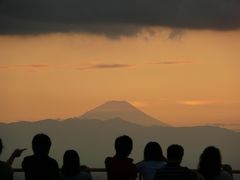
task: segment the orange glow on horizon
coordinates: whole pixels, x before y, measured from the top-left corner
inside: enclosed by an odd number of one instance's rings
[[[90,35],[53,34],[41,36],[23,37],[0,36],[0,81],[2,86],[0,90],[0,122],[10,122],[20,120],[36,120],[48,118],[65,118],[80,115],[90,109],[109,100],[119,99],[128,101],[145,112],[164,122],[175,125],[184,125],[214,123],[240,123],[240,84],[239,79],[240,55],[239,51],[240,43],[240,31],[219,32],[211,31],[188,31],[178,40],[170,40],[167,36],[168,30],[162,30],[152,36],[141,34],[136,36],[117,39],[109,39],[105,37]]]

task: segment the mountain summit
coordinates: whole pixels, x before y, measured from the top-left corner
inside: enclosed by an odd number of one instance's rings
[[[80,118],[87,119],[94,119],[107,120],[115,118],[119,118],[126,121],[137,124],[147,126],[155,125],[166,126],[170,126],[146,114],[129,103],[125,101],[109,101],[83,114]]]

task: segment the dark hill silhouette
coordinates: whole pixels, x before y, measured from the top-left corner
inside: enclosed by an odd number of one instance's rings
[[[163,149],[164,154],[166,154],[166,149],[168,145],[175,143],[182,144],[185,149],[185,154],[183,164],[196,169],[199,156],[202,151],[206,146],[215,145],[221,149],[223,157],[223,162],[231,164],[235,170],[240,167],[240,159],[239,155],[240,149],[240,133],[222,128],[208,126],[196,127],[180,127],[182,128],[172,127],[154,126],[148,127],[135,124],[118,118],[110,119],[105,121],[94,119],[71,118],[63,121],[51,120],[47,120],[35,122],[0,123],[0,137],[2,138],[5,145],[4,153],[2,158],[6,159],[15,147],[23,148],[27,148],[22,157],[31,154],[31,141],[33,136],[38,133],[44,133],[49,135],[52,140],[52,147],[51,156],[57,159],[61,167],[62,157],[66,149],[76,149],[81,157],[81,162],[87,164],[91,167],[104,167],[104,158],[114,153],[113,143],[116,137],[125,134],[131,136],[134,142],[134,147],[131,155],[135,160],[135,162],[140,161],[143,157],[143,150],[146,143],[150,141],[156,141],[160,143]],[[22,159],[21,158],[16,160],[14,167],[20,167]]]
[[[127,121],[133,123],[146,126],[157,125],[165,126],[169,126],[169,125],[158,120],[152,117],[141,111],[129,103],[125,101],[109,101],[105,103],[83,114],[80,118],[85,119],[93,119],[106,120],[110,119],[119,118]]]

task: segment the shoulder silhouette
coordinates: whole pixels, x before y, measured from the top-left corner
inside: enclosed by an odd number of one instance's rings
[[[136,179],[137,174],[136,173],[136,167],[133,163],[133,159],[128,158],[132,150],[133,144],[132,139],[128,136],[124,135],[117,138],[116,137],[115,144],[115,148],[116,152],[115,156],[111,157],[107,157],[105,160],[105,164],[107,172],[107,179],[110,180],[131,180]]]
[[[200,157],[198,171],[204,176],[206,180],[212,180],[210,179],[219,180],[231,180],[232,178],[231,174],[230,174],[222,169],[221,154],[219,149],[213,146],[208,146],[210,147],[205,148],[203,152]],[[225,165],[225,169],[228,168],[228,169],[232,167],[227,166],[227,168]]]
[[[78,153],[74,150],[67,150],[64,154],[63,160],[62,173],[61,179],[64,180],[90,180],[92,179],[90,173],[89,173],[82,168],[82,166],[80,166],[80,159]],[[85,165],[84,167],[86,167]]]
[[[156,142],[150,142],[148,143],[147,143],[144,149],[144,160],[138,163],[137,164],[137,171],[143,176],[143,180],[153,180],[153,178],[157,170],[157,169],[161,168],[166,165],[166,159],[163,155],[161,146]]]
[[[161,146],[156,142],[151,142],[147,143],[144,149],[144,160],[147,161],[166,161],[166,159],[163,155]]]
[[[51,145],[51,141],[49,137],[47,135],[43,134],[38,134],[36,135],[35,135],[32,141],[32,143],[33,155],[25,157],[22,163],[22,166],[25,173],[25,180],[52,180],[58,178],[59,178],[58,167],[58,163],[52,158],[48,156],[50,149]]]
[[[197,176],[196,173],[195,173],[189,169],[180,165],[184,154],[184,150],[183,147],[177,144],[172,144],[174,145],[170,145],[167,150],[167,165],[162,168],[158,169],[154,177],[154,180],[196,180]]]

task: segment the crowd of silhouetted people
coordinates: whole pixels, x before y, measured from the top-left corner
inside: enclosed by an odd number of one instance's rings
[[[144,149],[144,158],[140,163],[135,164],[132,159],[128,157],[131,153],[133,146],[133,140],[128,136],[124,135],[116,138],[114,146],[116,151],[115,155],[105,159],[105,164],[108,180],[136,180],[138,175],[142,176],[143,180],[233,180],[231,172],[231,167],[228,165],[222,166],[220,150],[214,146],[210,146],[204,149],[204,150],[200,156],[198,168],[197,170],[192,170],[186,167],[182,167],[181,164],[184,154],[184,149],[181,145],[175,144],[170,145],[167,150],[167,157],[164,157],[161,147],[157,142],[148,142]],[[25,180],[92,180],[92,177],[88,167],[80,164],[80,158],[76,150],[67,150],[64,154],[63,161],[63,165],[60,171],[57,161],[50,157],[49,153],[51,145],[51,140],[46,134],[38,134],[33,137],[32,144],[33,155],[25,157],[22,163],[22,167],[25,175]],[[0,161],[0,180],[13,180],[13,171],[11,166],[15,158],[20,156],[25,149],[16,149],[6,162]],[[1,138],[0,141],[0,155],[2,152],[3,146]]]

